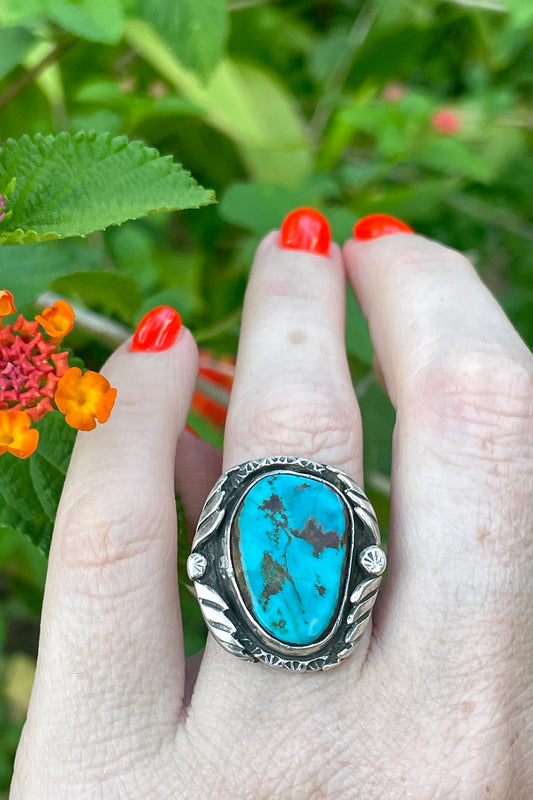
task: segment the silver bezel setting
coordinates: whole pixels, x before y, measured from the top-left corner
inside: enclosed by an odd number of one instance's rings
[[[380,537],[377,520],[370,502],[360,487],[345,474],[331,466],[295,457],[281,456],[248,461],[224,473],[210,492],[199,520],[187,566],[189,577],[193,581],[203,615],[210,631],[222,647],[242,659],[263,662],[275,667],[292,671],[325,670],[335,666],[350,654],[367,627],[386,563],[385,552],[379,547]],[[231,554],[231,534],[234,515],[248,490],[263,477],[281,472],[310,476],[321,481],[336,491],[344,502],[350,522],[345,580],[337,615],[320,639],[307,646],[289,645],[275,638],[258,623],[245,604],[234,571]]]

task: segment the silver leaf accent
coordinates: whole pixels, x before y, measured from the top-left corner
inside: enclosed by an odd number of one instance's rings
[[[370,612],[368,614],[357,622],[350,628],[348,630],[345,636],[345,642],[350,643],[355,643],[356,640],[360,638],[369,623],[371,616]]]
[[[381,581],[381,577],[367,579],[360,583],[355,589],[350,597],[350,603],[358,603],[366,598],[371,593],[378,590]]]
[[[203,513],[199,521],[193,543],[194,548],[213,533],[224,518],[225,512],[225,508],[218,508],[223,499],[221,497],[219,501],[212,512],[207,514]]]
[[[253,660],[239,640],[235,638],[234,634],[236,629],[232,621],[227,617],[226,612],[229,607],[216,591],[200,582],[195,583],[196,592],[203,614],[209,626],[215,628],[217,632],[217,639],[224,648],[233,654],[238,656],[246,660]]]

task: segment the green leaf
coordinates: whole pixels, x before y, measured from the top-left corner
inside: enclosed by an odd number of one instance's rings
[[[9,139],[0,151],[0,190],[13,179],[17,181],[8,202],[8,210],[13,213],[0,222],[0,244],[18,244],[72,236],[79,236],[156,211],[198,207],[214,201],[213,193],[200,187],[184,169],[169,156],[161,157],[155,149],[146,147],[142,142],[101,134],[79,133],[73,136],[64,132],[56,136],[36,135],[33,139],[26,135],[17,140]]]
[[[65,476],[70,460],[72,450],[76,436],[76,430],[65,423],[64,416],[57,410],[46,415],[36,426],[40,431],[40,437],[37,451],[50,467]],[[56,500],[59,501],[59,495]]]
[[[22,0],[0,0],[0,19],[4,24],[37,23],[41,26],[47,20],[58,25],[67,31],[81,38],[107,44],[116,44],[121,38],[123,26],[123,0]]]
[[[52,285],[53,290],[75,300],[80,300],[87,305],[101,307],[110,313],[117,313],[124,321],[129,322],[142,303],[142,297],[137,284],[133,278],[108,271],[99,272],[77,272],[58,278]]]
[[[203,308],[201,301],[196,294],[184,288],[175,286],[177,287],[167,288],[150,295],[144,302],[141,311],[146,313],[153,308],[162,305],[168,305],[179,310],[180,315],[184,324],[190,324],[195,314],[204,309]]]
[[[23,60],[35,41],[35,37],[28,31],[21,27],[0,28],[0,79],[10,72],[13,68]]]
[[[344,207],[329,207],[326,211],[326,216],[330,224],[331,230],[331,236],[332,240],[337,242],[341,245],[350,238],[351,238],[355,219],[353,212]]]
[[[257,68],[237,63],[227,58],[220,63],[206,86],[202,85],[195,75],[183,67],[155,31],[141,21],[131,20],[126,23],[125,36],[132,47],[193,103],[201,108],[208,122],[234,141],[251,176],[257,179],[290,186],[298,185],[311,172],[312,160],[309,140],[301,117],[294,100],[278,80]]]
[[[41,243],[21,246],[8,246],[0,247],[0,273],[2,287],[10,290],[13,294],[18,308],[35,301],[39,295],[48,290],[55,279],[82,269],[86,271],[98,268],[103,258],[103,248],[91,242],[80,240],[64,240],[66,241]]]
[[[24,3],[19,0],[0,0],[0,22],[5,25],[11,25],[32,20],[44,14],[47,5],[46,0],[24,0]]]
[[[56,512],[64,481],[64,475],[56,469],[51,469],[45,458],[37,451],[29,458],[30,474],[36,493],[48,519],[53,521]]]
[[[179,587],[180,603],[183,625],[184,648],[186,657],[191,656],[198,652],[204,647],[207,633],[206,625],[196,599],[193,595],[189,586],[180,582]],[[179,545],[180,549],[187,544]]]
[[[330,180],[319,180],[322,176],[314,176],[314,181],[307,181],[299,187],[294,188],[263,182],[234,183],[225,192],[217,209],[221,217],[227,221],[236,224],[262,236],[272,229],[279,227],[288,212],[300,206],[318,206],[324,198],[335,193],[337,186]]]
[[[389,213],[415,224],[422,223],[435,218],[446,200],[456,189],[460,179],[456,178],[445,179],[440,177],[432,180],[420,180],[412,185],[391,185],[378,192],[367,194],[362,193],[358,195],[353,207],[356,217],[371,213]]]
[[[21,460],[5,452],[2,456],[2,468],[0,472],[0,497],[3,502],[0,503],[0,527],[9,526],[30,537],[34,544],[44,551],[48,548],[51,538],[52,527],[50,519],[46,514],[37,494],[31,478],[28,459]]]
[[[103,104],[109,103],[114,106],[117,103],[123,102],[128,103],[132,96],[121,91],[116,80],[104,79],[106,80],[92,80],[88,83],[82,84],[75,94],[75,102]]]
[[[89,130],[99,133],[110,133],[114,135],[119,133],[123,128],[123,122],[121,116],[118,114],[106,109],[101,109],[93,112],[78,114],[73,114],[70,118],[70,125],[73,132]]]
[[[371,366],[373,359],[373,349],[369,334],[368,325],[359,306],[356,301],[352,293],[349,289],[347,293],[346,314],[346,348],[347,352],[356,356],[364,363]]]
[[[463,175],[476,181],[485,182],[490,179],[493,167],[489,162],[457,139],[444,137],[435,138],[428,142],[418,155],[417,160],[423,165],[444,173]]]
[[[51,3],[48,13],[50,18],[63,28],[79,37],[89,40],[110,44],[116,44],[122,36],[123,22],[123,17],[121,0],[77,0],[77,2],[67,2],[63,0],[55,0]]]
[[[513,25],[516,27],[525,27],[533,22],[533,7],[530,0],[503,0],[503,4],[507,9],[512,19]]]
[[[122,130],[130,130],[142,122],[158,117],[195,116],[201,115],[201,110],[187,99],[173,95],[161,97],[153,97],[143,94],[126,93],[122,91],[116,81],[93,81],[85,84],[76,93],[76,101],[84,106],[93,105],[92,113],[85,112],[71,116],[71,121],[79,130],[86,129],[111,132]],[[88,124],[81,126],[84,119]]]
[[[223,446],[224,432],[213,425],[196,412],[191,410],[188,416],[188,424],[198,433],[202,440],[206,441],[221,450]]]
[[[370,380],[365,391],[357,395],[362,415],[365,446],[365,473],[370,480],[373,472],[390,479],[392,455],[392,437],[395,420],[395,412],[387,396],[374,380]]]
[[[223,56],[228,33],[228,18],[225,0],[181,0],[177,4],[166,0],[140,0],[138,10],[139,16],[154,27],[173,53],[185,67],[198,74],[203,80],[207,79]]]
[[[194,596],[190,580],[187,575],[186,563],[190,550],[188,542],[188,535],[185,510],[180,496],[176,493],[176,508],[179,540],[178,547],[178,561],[177,566],[179,586],[180,603],[183,626],[184,647],[186,657],[193,655],[204,647],[207,630],[202,614]]]
[[[63,415],[55,411],[49,413],[36,426],[40,432],[38,449],[32,456],[23,460],[7,454],[2,455],[2,468],[0,472],[0,497],[4,500],[0,505],[0,527],[7,526],[14,528],[27,535],[40,550],[47,554],[50,545],[54,521],[75,437],[77,432],[66,424]]]
[[[137,223],[129,222],[118,228],[111,228],[105,235],[108,249],[116,269],[122,274],[134,279],[145,297],[157,281],[158,272],[154,257],[155,242],[152,234]]]
[[[43,39],[37,42],[24,60],[24,66],[26,70],[37,69],[37,73],[34,79],[35,82],[52,107],[57,110],[64,107],[65,101],[65,96],[63,82],[63,77],[59,65],[55,60],[57,52],[55,42]],[[52,62],[44,69],[40,69],[39,66],[46,59],[52,58]]]
[[[42,590],[46,573],[46,561],[27,537],[21,536],[19,531],[8,526],[0,526],[0,566],[3,572],[16,577],[18,584],[24,587],[24,596],[18,598],[26,605],[33,606],[33,602]],[[40,601],[34,611],[40,614]]]

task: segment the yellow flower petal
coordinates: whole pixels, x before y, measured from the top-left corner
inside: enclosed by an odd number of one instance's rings
[[[0,410],[0,455],[8,452],[20,458],[26,458],[32,454],[36,449],[39,437],[39,432],[34,428],[30,428],[32,420],[26,412],[15,410]]]
[[[47,334],[57,341],[59,341],[73,329],[75,316],[73,310],[68,302],[62,300],[58,300],[50,307],[45,308],[41,314],[35,316],[35,320],[43,326]]]
[[[15,312],[16,310],[14,303],[14,299],[12,293],[7,290],[0,290],[0,318],[11,314]]]
[[[97,420],[102,423],[107,421],[115,401],[117,390],[111,387],[109,381],[99,373],[92,371],[87,371],[84,375],[78,367],[71,367],[59,380],[55,395],[56,406],[66,415],[66,422],[76,429],[86,431],[94,429]]]

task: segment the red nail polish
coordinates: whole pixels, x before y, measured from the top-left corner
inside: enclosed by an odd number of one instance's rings
[[[284,220],[280,232],[280,246],[287,249],[295,249],[325,256],[329,254],[330,241],[331,237],[329,223],[321,213],[312,208],[300,208],[290,212]]]
[[[384,214],[374,214],[361,218],[355,225],[353,231],[354,238],[361,240],[369,240],[396,233],[414,233],[413,229],[400,220],[392,216]]]
[[[181,318],[176,310],[168,306],[161,306],[153,309],[145,315],[138,325],[131,344],[131,351],[159,352],[167,349],[173,345],[181,328]]]

